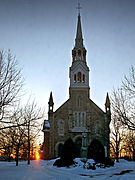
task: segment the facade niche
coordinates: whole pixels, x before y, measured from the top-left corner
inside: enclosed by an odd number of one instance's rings
[[[76,74],[74,74],[74,81],[75,83],[77,79],[76,78]]]

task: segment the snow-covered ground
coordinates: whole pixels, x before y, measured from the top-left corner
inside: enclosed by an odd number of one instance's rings
[[[117,180],[117,179],[122,180],[135,180],[135,162],[129,162],[125,160],[120,160],[120,162],[115,164],[113,167],[107,168],[96,168],[96,170],[91,170],[85,169],[83,168],[83,164],[81,161],[77,160],[79,164],[77,166],[68,168],[65,167],[59,168],[53,166],[54,160],[49,161],[39,160],[33,160],[35,161],[31,161],[31,165],[27,165],[27,162],[19,162],[19,166],[17,167],[15,166],[15,162],[0,162],[0,180],[79,180],[83,179],[102,180],[106,180],[110,179]]]

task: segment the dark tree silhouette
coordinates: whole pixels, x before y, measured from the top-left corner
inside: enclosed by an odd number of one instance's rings
[[[97,162],[104,162],[105,157],[105,153],[103,145],[96,139],[92,141],[88,149],[88,158],[93,159]]]
[[[16,58],[11,54],[10,49],[8,52],[4,51],[0,51],[0,130],[2,130],[2,129],[15,126],[9,117],[10,115],[11,117],[11,108],[16,101],[18,100],[20,91],[21,91],[23,84],[23,79],[21,74],[21,70],[18,67]]]

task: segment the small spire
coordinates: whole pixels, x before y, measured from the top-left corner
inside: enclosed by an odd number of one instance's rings
[[[110,101],[108,92],[107,92],[105,105],[106,108],[110,108]]]
[[[51,91],[50,96],[48,104],[51,106],[53,106],[54,105],[52,93]]]

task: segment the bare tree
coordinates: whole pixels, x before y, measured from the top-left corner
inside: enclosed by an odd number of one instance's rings
[[[111,128],[111,132],[110,141],[111,139],[110,144],[110,146],[114,155],[115,155],[116,161],[119,162],[119,157],[121,150],[123,135],[123,126],[122,128],[121,123],[118,119],[113,113],[112,115]]]
[[[124,139],[123,144],[124,145],[123,148],[127,154],[128,157],[129,155],[129,158],[135,160],[135,135],[133,131],[129,130],[128,130],[123,138]]]
[[[28,102],[25,107],[23,112],[23,116],[25,125],[25,134],[27,138],[28,146],[28,164],[30,164],[30,159],[31,147],[31,143],[33,140],[34,138],[35,140],[41,130],[42,126],[41,126],[42,124],[40,120],[43,118],[43,111],[42,113],[41,108],[38,108],[36,103],[34,101],[31,103]]]
[[[131,130],[135,130],[135,70],[133,66],[132,66],[130,70],[129,76],[125,76],[121,86],[117,91],[114,90],[113,92],[112,101],[114,113],[119,117],[119,120]]]
[[[24,144],[25,138],[25,134],[24,130],[25,130],[22,125],[20,127],[20,123],[23,124],[21,123],[25,124],[21,121],[23,121],[22,116],[22,109],[17,107],[17,111],[15,108],[15,111],[12,116],[12,120],[16,125],[17,126],[13,126],[9,128],[1,130],[2,139],[4,139],[5,140],[4,147],[2,143],[0,143],[0,147],[5,149],[5,153],[8,154],[8,159],[10,159],[10,157],[11,153],[15,153],[16,159],[15,157],[16,162],[16,166],[18,166],[18,161],[20,149],[23,144]]]
[[[15,152],[16,158],[15,157],[16,162],[16,166],[18,166],[19,155],[20,149],[23,144],[25,144],[25,140],[26,140],[25,136],[24,129],[20,127],[15,127],[17,128],[13,128],[15,129],[14,132],[14,138],[12,135],[13,139]]]
[[[9,129],[4,130],[0,131],[0,152],[3,152],[3,154],[8,161],[12,160],[11,159],[11,155],[13,152],[13,144],[11,136],[11,130]]]
[[[131,66],[129,74],[129,76],[125,76],[123,81],[122,82],[123,86],[122,84],[122,87],[126,92],[128,95],[128,96],[132,98],[132,97],[135,98],[135,70],[134,66]]]
[[[20,90],[22,89],[23,83],[23,79],[21,75],[21,71],[18,67],[16,59],[11,53],[10,51],[6,52],[2,51],[0,51],[0,121],[1,129],[5,128],[8,122],[8,125],[10,127],[12,127],[13,124],[12,123],[9,118],[7,118],[8,113],[11,111],[11,108],[14,102],[15,103],[18,99]],[[11,122],[11,125],[9,125],[10,124]]]
[[[31,103],[30,104],[30,99],[28,102],[23,108],[18,106],[17,109],[16,107],[12,116],[12,121],[17,125],[13,127],[12,127],[2,130],[0,135],[1,135],[2,138],[0,142],[0,147],[1,149],[5,149],[5,152],[10,156],[12,152],[8,150],[14,150],[14,153],[16,157],[15,159],[16,161],[16,166],[18,166],[18,160],[20,154],[21,156],[21,151],[23,151],[23,156],[25,153],[25,157],[27,154],[28,164],[30,164],[30,161],[31,157],[30,157],[32,150],[33,152],[33,147],[32,147],[35,143],[38,137],[38,135],[41,130],[42,126],[41,127],[42,124],[40,120],[43,116],[43,114],[40,108],[38,108],[36,103],[34,101]],[[4,138],[4,142],[3,140]]]

